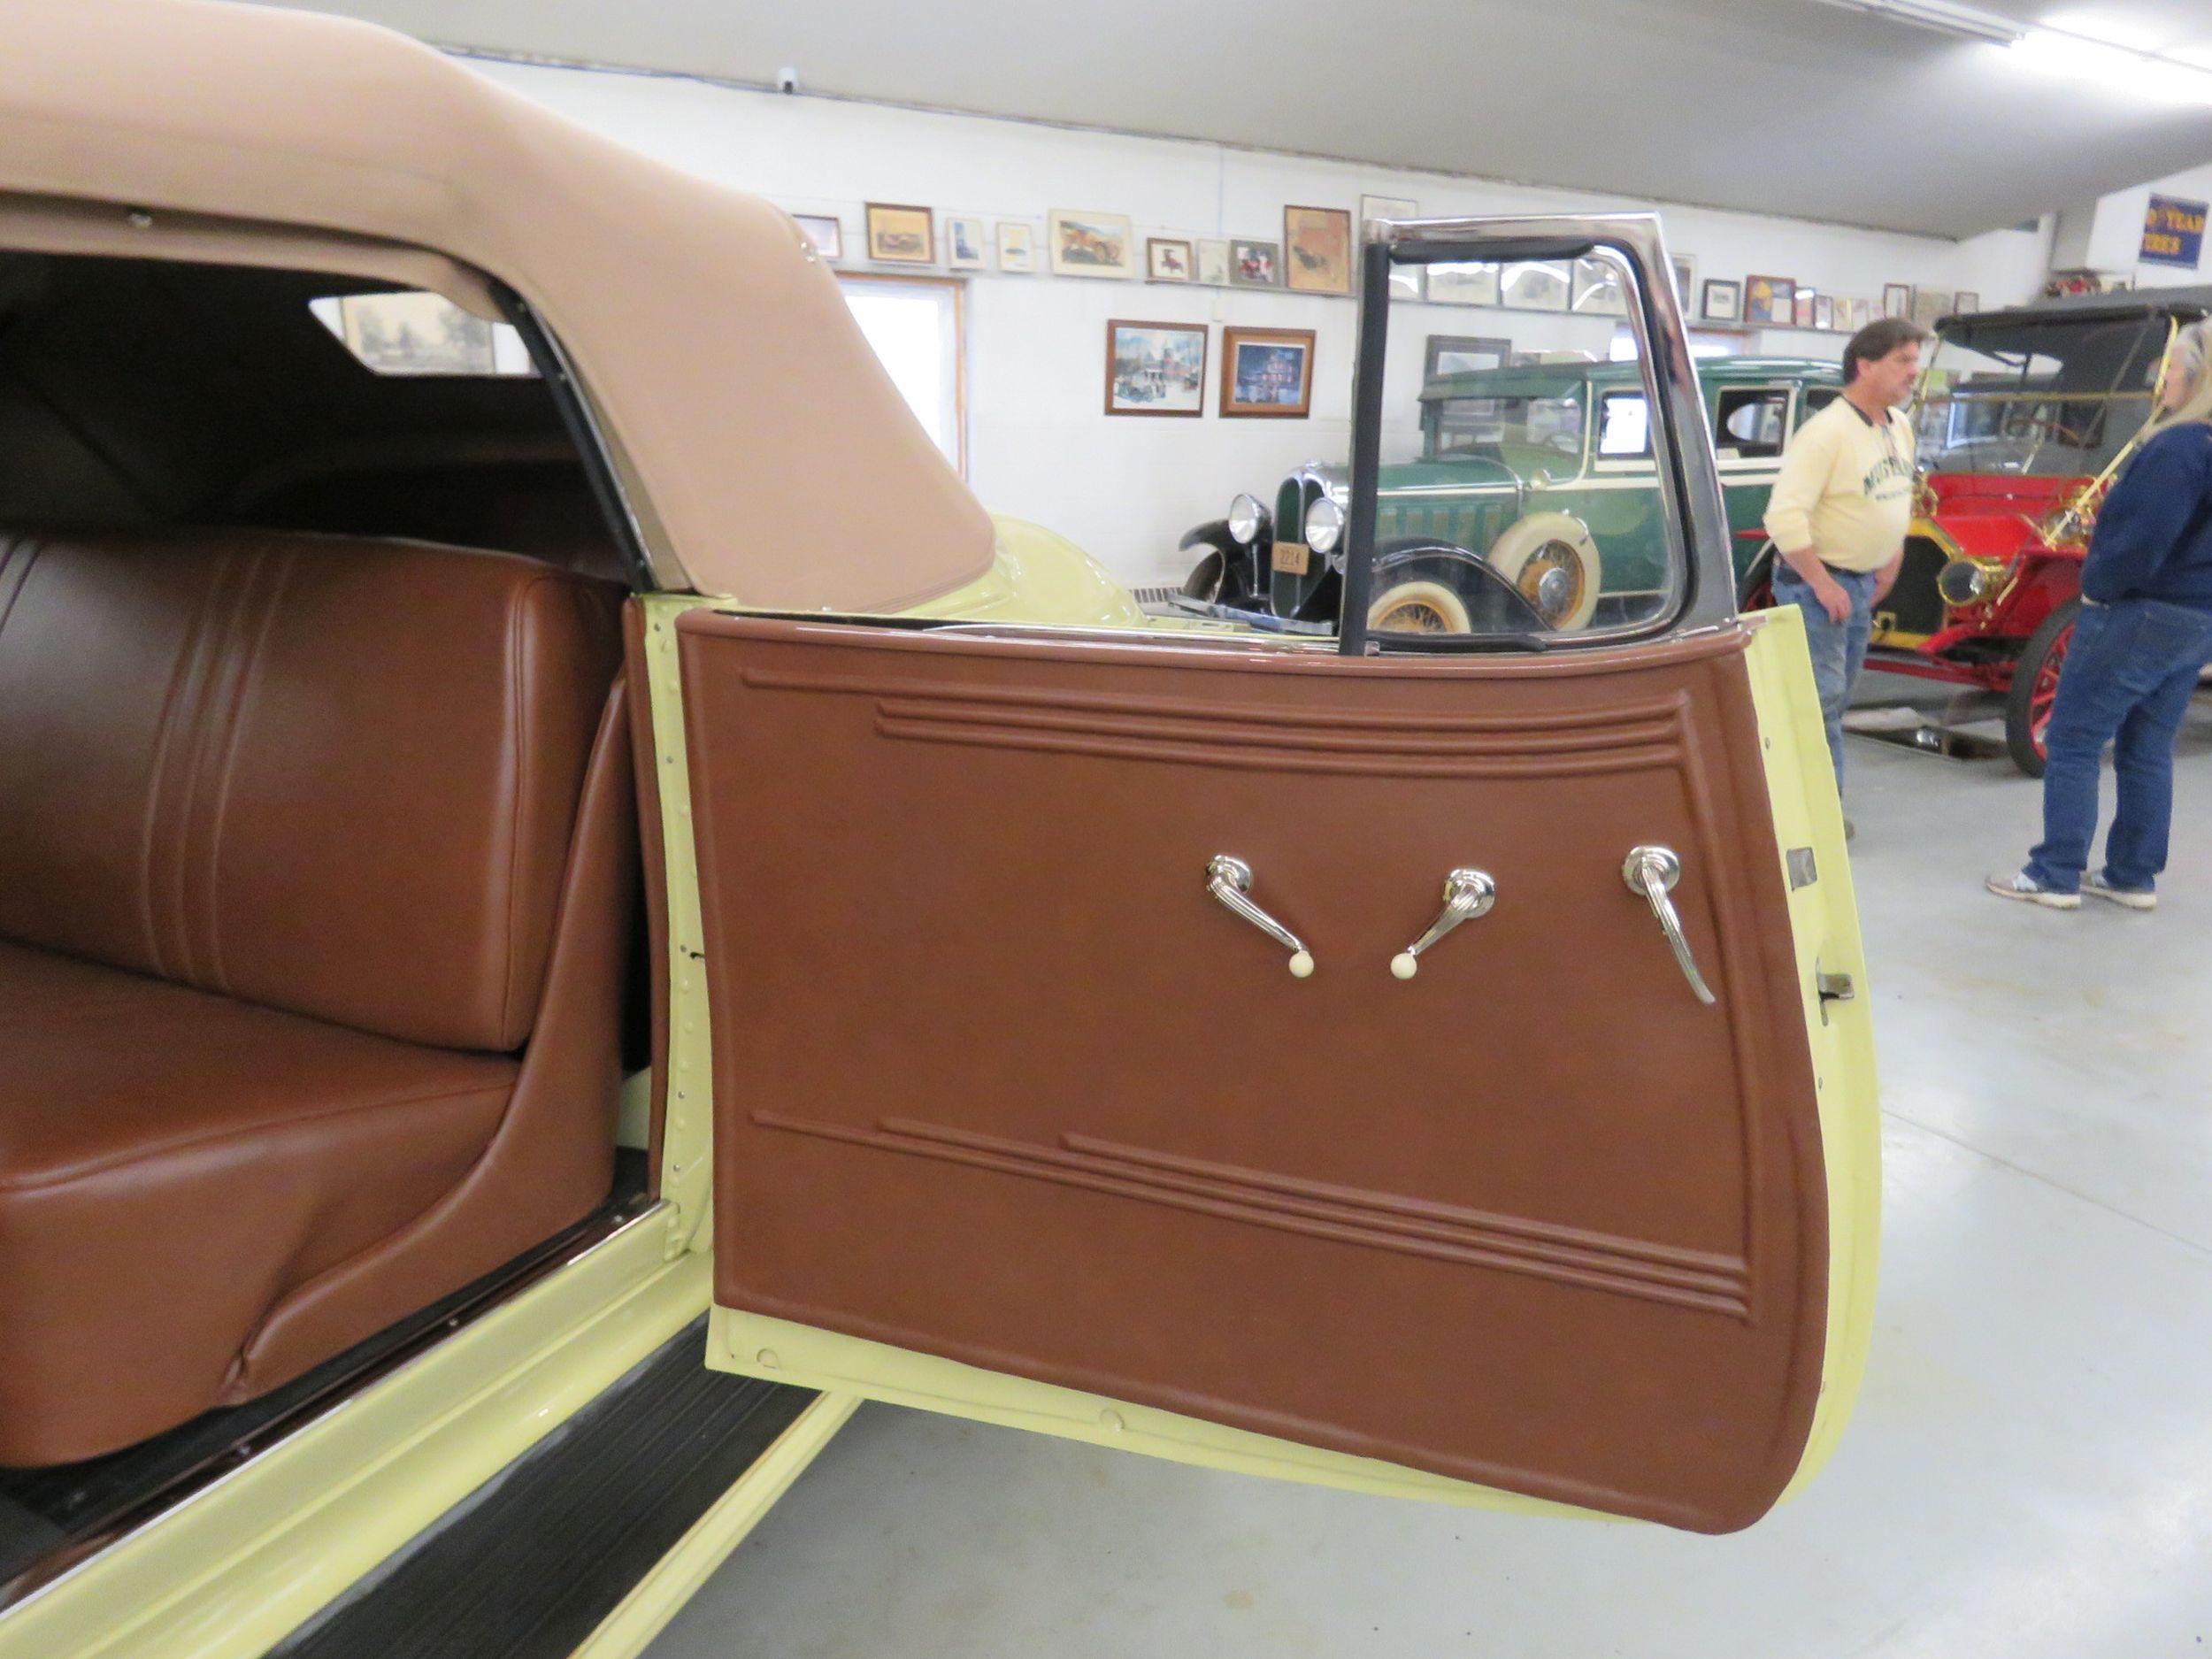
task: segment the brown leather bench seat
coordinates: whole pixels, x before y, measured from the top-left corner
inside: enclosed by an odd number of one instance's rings
[[[0,1463],[48,1463],[98,1455],[279,1384],[475,1278],[588,1212],[610,1184],[621,975],[636,856],[626,726],[618,700],[619,591],[525,559],[420,544],[226,531],[141,536],[0,534]]]

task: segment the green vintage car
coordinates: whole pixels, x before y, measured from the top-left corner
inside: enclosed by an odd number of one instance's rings
[[[1509,598],[1496,578],[1519,595],[1542,626],[1568,632],[1620,619],[1659,588],[1667,557],[1640,367],[1635,362],[1580,362],[1478,370],[1427,378],[1419,393],[1417,435],[1407,422],[1400,446],[1413,457],[1381,469],[1373,626],[1465,633]],[[1271,510],[1249,494],[1237,497],[1225,519],[1195,526],[1180,543],[1196,560],[1178,603],[1183,609],[1293,632],[1333,632],[1339,617],[1347,469],[1310,462],[1282,480]],[[1740,578],[1749,576],[1766,540],[1762,519],[1786,435],[1839,392],[1838,365],[1814,360],[1735,357],[1701,361],[1698,374],[1716,445]]]

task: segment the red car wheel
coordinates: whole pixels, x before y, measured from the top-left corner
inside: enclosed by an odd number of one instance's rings
[[[2040,778],[2047,762],[2046,735],[2081,602],[2072,598],[2055,609],[2030,637],[2016,665],[2008,698],[2006,727],[2008,749],[2016,766],[2028,776]]]

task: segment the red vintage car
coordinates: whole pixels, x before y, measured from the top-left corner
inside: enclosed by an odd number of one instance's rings
[[[2177,329],[2212,312],[2212,286],[2051,298],[2014,309],[1946,318],[1916,400],[1922,481],[1901,578],[1877,616],[1870,667],[1983,688],[2005,697],[2007,746],[2021,771],[2039,777],[2044,766],[2043,738],[2079,603],[2079,572],[2099,503],[2151,427],[2156,392]]]

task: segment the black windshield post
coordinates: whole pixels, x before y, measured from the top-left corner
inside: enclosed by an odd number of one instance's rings
[[[1372,599],[1373,564],[1392,259],[1391,244],[1378,241],[1362,247],[1358,332],[1354,379],[1348,514],[1339,627],[1340,653],[1349,656],[1363,656],[1369,649],[1369,612]]]

